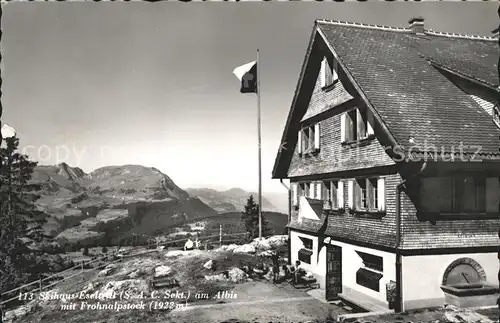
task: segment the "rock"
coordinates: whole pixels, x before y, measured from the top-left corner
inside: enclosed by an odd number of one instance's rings
[[[217,249],[220,251],[227,251],[231,252],[235,250],[234,249],[238,248],[239,246],[235,244],[232,244],[228,245],[223,245]]]
[[[90,294],[94,292],[98,286],[99,284],[97,282],[91,283],[93,282],[89,283],[82,289],[82,292],[85,294]]]
[[[286,235],[274,235],[276,236],[271,236],[266,239],[268,244],[273,248],[278,248],[282,246],[287,244],[288,238],[288,236]]]
[[[224,274],[218,274],[216,275],[210,275],[204,276],[207,281],[227,281],[227,279]]]
[[[167,258],[177,257],[184,256],[190,256],[188,257],[198,256],[204,253],[205,251],[195,249],[190,251],[178,250],[171,250],[166,252],[164,257]]]
[[[148,293],[149,288],[145,280],[137,279],[126,279],[128,280],[114,281],[108,282],[101,291],[102,298],[109,298],[111,299],[122,292],[128,292],[132,295],[139,295],[142,293]]]
[[[244,271],[239,268],[233,267],[228,271],[229,280],[235,283],[243,282],[247,280],[248,276]]]
[[[169,276],[172,272],[172,271],[171,267],[164,265],[162,265],[155,268],[154,278],[157,278]]]
[[[263,251],[257,254],[260,256],[265,257],[271,257],[273,255],[273,251],[269,250],[265,250],[267,251]]]
[[[29,314],[34,311],[36,307],[34,303],[28,303],[30,304],[23,305],[13,310],[5,312],[5,320],[8,321],[13,321],[13,320],[21,318]]]
[[[213,261],[211,260],[207,261],[203,266],[205,268],[210,270],[211,268],[212,270]]]
[[[117,269],[117,265],[115,264],[109,264],[102,270],[98,273],[99,278],[100,277],[112,275],[116,270]]]
[[[271,246],[266,239],[259,240],[259,238],[257,238],[250,244],[252,245],[258,250],[269,250],[273,248]]]
[[[138,278],[140,275],[139,270],[136,270],[127,275],[128,278],[133,279]]]
[[[232,251],[235,253],[255,253],[256,251],[256,247],[250,244],[245,244],[247,245],[243,245],[239,246]]]

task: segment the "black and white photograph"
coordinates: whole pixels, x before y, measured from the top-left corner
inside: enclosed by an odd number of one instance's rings
[[[0,323],[133,323],[137,322],[188,323],[498,323],[500,318],[500,6],[496,1],[352,2],[170,2],[28,2],[14,1],[1,4],[0,207]]]

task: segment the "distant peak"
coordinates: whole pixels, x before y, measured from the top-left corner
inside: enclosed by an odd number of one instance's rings
[[[244,190],[240,188],[232,188],[230,189],[224,192],[226,192],[227,193],[236,194],[245,195],[243,194],[247,194],[249,193]]]

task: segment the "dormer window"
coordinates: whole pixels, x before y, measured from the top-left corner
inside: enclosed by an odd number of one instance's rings
[[[337,65],[338,66],[337,62],[332,58],[334,57],[328,57],[330,58],[325,57],[322,61],[321,66],[321,86],[322,88],[326,88],[332,85],[337,82],[338,78],[338,74],[337,73],[338,69]]]
[[[319,152],[320,148],[320,123],[315,124],[304,127],[299,131],[298,138],[298,148],[299,154],[303,154]]]

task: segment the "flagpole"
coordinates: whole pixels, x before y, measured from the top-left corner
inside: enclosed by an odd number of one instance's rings
[[[259,160],[258,164],[259,178],[259,195],[258,199],[259,211],[259,240],[263,239],[262,238],[262,187],[261,154],[261,118],[260,95],[260,77],[261,79],[260,70],[259,53],[259,49],[257,49],[257,99],[258,121],[258,156]]]

